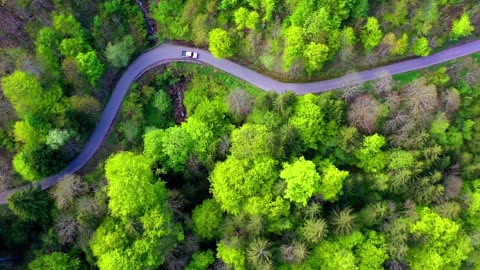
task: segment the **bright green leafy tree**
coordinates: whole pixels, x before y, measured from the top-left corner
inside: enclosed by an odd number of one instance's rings
[[[109,207],[113,216],[123,218],[127,218],[131,216],[138,216],[153,207],[166,200],[166,191],[165,184],[160,181],[155,181],[153,173],[150,167],[151,163],[148,159],[140,155],[136,155],[129,152],[122,152],[109,158],[106,163],[105,168],[105,174],[109,184],[108,191],[108,195],[110,199],[109,203]]]
[[[306,69],[308,73],[311,73],[315,71],[320,70],[323,68],[323,64],[328,58],[329,49],[326,45],[319,43],[319,44],[312,42],[311,43],[307,45],[305,50],[304,52],[304,56],[306,60]]]
[[[212,239],[218,235],[218,231],[223,220],[222,215],[222,211],[220,207],[216,201],[212,199],[208,199],[203,201],[201,205],[199,205],[193,210],[192,214],[193,226],[193,230],[196,234],[205,239]]]
[[[304,53],[305,42],[304,37],[304,31],[301,27],[295,26],[291,26],[286,30],[285,35],[286,45],[284,53],[284,69],[288,71],[290,68],[293,62],[296,58]]]
[[[318,191],[326,201],[330,201],[332,202],[337,200],[342,193],[341,191],[345,180],[348,176],[350,172],[340,170],[332,164],[329,164],[322,169],[322,176],[320,184]]]
[[[224,30],[219,28],[217,28],[210,31],[209,36],[209,49],[212,54],[217,58],[227,58],[233,55],[233,45],[227,31]]]
[[[425,242],[417,246],[411,247],[407,254],[407,261],[412,270],[423,269],[427,270],[440,269],[459,269],[462,263],[467,257],[468,253],[472,251],[472,245],[471,240],[463,231],[460,225],[454,221],[441,217],[430,209],[426,207],[422,207],[419,211],[420,220],[411,225],[410,230],[414,237],[419,238],[424,237]]]
[[[361,35],[361,39],[367,52],[372,50],[374,48],[381,42],[382,38],[383,35],[379,25],[378,20],[374,17],[369,17],[363,31],[362,31]]]
[[[104,65],[102,64],[95,51],[90,51],[86,53],[79,53],[75,58],[78,63],[80,68],[82,72],[86,74],[89,81],[92,85],[95,85],[102,75],[104,71]]]
[[[424,57],[429,55],[431,51],[431,48],[429,47],[429,43],[427,39],[428,38],[422,37],[418,38],[417,38],[414,43],[412,49],[412,51],[415,55]]]
[[[357,165],[359,167],[365,171],[371,173],[378,173],[382,171],[386,164],[386,153],[382,152],[381,148],[386,144],[386,140],[383,136],[376,134],[369,136],[365,137],[361,148],[357,149],[355,155],[359,161]]]
[[[462,37],[469,36],[475,29],[472,25],[470,21],[469,15],[465,12],[460,18],[453,21],[452,28],[450,35],[451,35],[452,39],[457,39]]]
[[[306,205],[308,200],[318,189],[320,181],[320,176],[316,171],[315,164],[311,161],[306,160],[302,157],[291,164],[286,163],[283,165],[284,169],[280,172],[280,177],[286,181],[286,188],[284,197],[289,200],[293,202],[298,203],[304,206]]]

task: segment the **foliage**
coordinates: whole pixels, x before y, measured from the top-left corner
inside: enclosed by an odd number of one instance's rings
[[[15,72],[1,80],[1,85],[5,96],[9,99],[16,111],[18,116],[23,117],[30,113],[48,113],[59,97],[57,93],[45,91],[42,86],[39,79],[35,76],[22,71],[15,71]]]
[[[13,193],[7,198],[7,202],[9,209],[11,209],[13,213],[23,220],[37,222],[45,222],[49,220],[50,216],[50,212],[52,204],[51,200],[46,193],[38,188],[31,187],[27,189],[22,189]]]
[[[385,158],[386,154],[380,150],[386,143],[385,137],[377,134],[365,137],[361,148],[358,149],[355,155],[359,161],[357,166],[361,168],[365,171],[375,173],[380,172],[385,167],[386,163]]]
[[[361,38],[364,45],[366,51],[370,51],[374,48],[379,44],[381,40],[383,35],[379,25],[378,20],[374,17],[368,17],[364,30],[363,29]]]
[[[232,42],[226,31],[218,28],[216,28],[209,33],[209,39],[210,43],[209,48],[210,51],[215,57],[220,58],[227,58],[233,55],[232,44]]]
[[[318,191],[326,201],[336,201],[342,193],[342,189],[344,181],[348,177],[349,173],[348,171],[342,171],[337,168],[332,164],[327,164],[322,170],[322,179],[319,186]]]
[[[453,21],[452,29],[450,34],[453,39],[456,39],[470,35],[475,29],[472,25],[470,21],[469,14],[465,13],[458,19]]]
[[[304,206],[306,205],[308,200],[319,188],[320,177],[316,171],[315,164],[311,161],[307,161],[302,157],[291,164],[285,163],[283,167],[284,167],[280,174],[280,178],[284,178],[287,186],[286,188],[284,197],[289,200],[293,202],[298,203]]]
[[[222,212],[218,204],[215,200],[211,199],[210,200],[206,200],[200,205],[195,208],[192,213],[193,227],[194,232],[199,236],[205,239],[212,239],[218,235],[218,231],[222,222]]]
[[[420,219],[410,227],[410,232],[417,238],[426,236],[426,240],[423,244],[409,250],[407,256],[407,260],[413,269],[432,269],[449,268],[454,269],[459,268],[462,262],[467,258],[467,254],[472,250],[471,243],[471,239],[462,232],[459,224],[446,218],[442,218],[428,208],[424,207],[419,210]]]
[[[127,152],[122,152],[108,159],[105,166],[105,174],[109,183],[108,194],[110,199],[109,203],[109,207],[113,216],[125,219],[132,216],[138,216],[162,202],[166,200],[166,190],[164,184],[160,181],[154,181],[154,176],[150,168],[150,164],[149,160],[142,156]]]
[[[427,56],[430,54],[431,50],[429,47],[429,43],[427,39],[425,37],[421,37],[421,38],[416,39],[413,45],[412,50],[413,53],[418,56],[423,56],[421,57]]]
[[[58,252],[54,252],[47,255],[43,255],[36,257],[33,261],[29,263],[28,268],[31,270],[76,270],[80,269],[80,262],[78,258],[72,258],[67,254]]]
[[[80,53],[75,57],[76,61],[78,61],[80,69],[85,73],[89,81],[92,85],[96,85],[97,82],[102,75],[104,71],[104,67],[102,63],[100,61],[97,55],[94,51],[90,51],[85,53]]]
[[[128,35],[123,38],[121,42],[114,44],[108,43],[106,50],[105,49],[105,54],[110,63],[115,67],[120,68],[127,66],[131,56],[135,49],[134,44],[135,41],[132,35]]]
[[[206,250],[208,251],[195,253],[192,257],[192,260],[185,269],[188,270],[200,270],[207,269],[207,267],[215,261],[213,253],[211,250]]]

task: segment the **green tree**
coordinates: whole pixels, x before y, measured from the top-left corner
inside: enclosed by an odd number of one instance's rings
[[[304,52],[304,56],[306,60],[306,69],[309,74],[310,74],[315,71],[321,70],[323,68],[323,64],[328,58],[329,49],[326,45],[319,43],[319,44],[312,42],[311,43],[307,45]]]
[[[357,257],[353,250],[357,246],[364,241],[364,236],[358,231],[353,231],[350,235],[338,237],[331,239],[326,239],[317,246],[314,249],[308,260],[304,264],[306,269],[342,269],[340,270],[356,269],[357,267],[356,263]]]
[[[18,116],[21,117],[25,117],[29,113],[37,113],[35,112],[43,113],[48,112],[48,106],[51,105],[46,102],[49,101],[48,92],[44,91],[39,78],[33,75],[20,71],[16,71],[8,76],[2,78],[1,83],[2,88],[5,95],[10,101],[15,109]]]
[[[244,7],[241,7],[235,11],[234,14],[234,19],[237,26],[237,30],[243,30],[246,26],[246,22],[248,18],[249,11]]]
[[[305,42],[303,34],[304,30],[297,26],[291,26],[286,30],[285,35],[286,47],[285,47],[283,59],[284,61],[284,70],[288,71],[292,64],[295,59],[300,56],[304,53]]]
[[[44,64],[49,68],[49,70],[53,72],[59,68],[59,54],[58,49],[60,41],[60,38],[57,33],[53,28],[49,27],[44,27],[39,30],[35,42],[35,51],[37,56],[42,62]]]
[[[225,241],[221,241],[217,246],[217,257],[219,258],[228,265],[233,267],[234,270],[240,270],[245,269],[246,265],[245,257],[246,257],[245,251],[241,248],[228,245]]]
[[[355,155],[358,160],[357,166],[362,169],[366,172],[373,173],[377,173],[381,172],[386,165],[386,153],[382,152],[381,148],[386,144],[386,140],[383,136],[376,134],[369,136],[365,137],[363,142],[362,147],[356,150]]]
[[[349,173],[348,171],[342,171],[337,168],[332,164],[327,164],[322,170],[322,178],[319,186],[318,191],[326,201],[332,202],[337,200],[342,193],[341,191],[345,180],[348,177]]]
[[[224,30],[219,28],[216,28],[209,32],[209,49],[212,54],[217,58],[227,58],[233,55],[233,45],[227,31]]]
[[[190,154],[194,147],[194,143],[192,139],[184,126],[176,126],[163,130],[152,130],[146,133],[144,137],[144,152],[146,156],[154,161],[160,162],[165,168],[170,169],[176,172],[180,172],[184,170],[184,167],[188,160]]]
[[[428,38],[422,37],[416,39],[413,45],[412,50],[413,53],[418,56],[424,57],[429,55],[431,51],[431,48],[429,47],[429,43],[427,39]]]
[[[186,270],[203,270],[208,269],[208,266],[214,263],[215,259],[212,251],[210,250],[206,250],[208,251],[201,252],[197,252],[193,254],[192,259],[185,269]]]
[[[427,207],[424,207],[419,210],[419,220],[410,226],[410,231],[416,239],[425,239],[423,243],[409,249],[406,260],[412,270],[421,269],[429,270],[432,269],[459,269],[463,261],[467,259],[468,253],[472,251],[472,245],[471,240],[463,231],[460,225],[455,222],[440,216]]]
[[[127,66],[130,59],[132,55],[135,50],[135,41],[132,35],[126,35],[120,42],[113,44],[109,42],[105,51],[105,55],[108,60],[114,67],[121,68]]]
[[[32,181],[36,180],[41,177],[40,176],[38,172],[33,168],[29,162],[27,154],[27,151],[23,151],[15,155],[15,156],[12,162],[14,168],[16,172],[18,172],[24,179],[28,181]]]
[[[61,54],[66,57],[74,57],[80,53],[84,52],[89,49],[88,43],[87,45],[82,37],[75,37],[73,38],[67,38],[62,40],[59,47]]]
[[[313,149],[318,149],[320,145],[319,145],[323,135],[325,124],[323,119],[324,117],[322,109],[318,104],[318,96],[308,94],[298,98],[298,100],[294,106],[294,114],[289,120],[293,127],[295,127],[301,140],[302,144],[302,150]]]
[[[262,7],[264,11],[264,15],[262,19],[265,22],[269,22],[271,21],[273,17],[273,12],[275,11],[276,3],[277,5],[277,0],[262,0],[264,1],[260,1],[261,7]]]
[[[62,13],[58,14],[53,14],[52,20],[54,29],[64,36],[70,37],[83,36],[83,30],[80,24],[72,14]]]
[[[371,51],[374,48],[381,42],[382,38],[383,35],[379,25],[378,20],[374,17],[368,17],[367,22],[365,26],[363,31],[361,33],[361,39],[367,52]]]
[[[272,134],[265,125],[252,124],[246,123],[241,128],[233,130],[231,137],[231,150],[230,148],[231,156],[240,160],[245,159],[249,159],[265,157],[271,156],[272,151],[269,146],[269,143],[272,138]]]
[[[121,152],[109,158],[106,163],[105,168],[105,173],[109,186],[108,185],[109,206],[112,216],[123,218],[128,218],[132,216],[139,216],[151,208],[166,201],[167,192],[163,181],[154,181],[154,176],[150,166],[151,162],[143,156],[134,154],[129,152]]]
[[[366,238],[364,242],[357,246],[356,255],[358,259],[358,270],[380,270],[384,269],[383,265],[385,261],[389,258],[387,251],[387,245],[386,240],[383,234],[378,233],[374,231],[370,231],[365,234]]]
[[[409,43],[409,39],[408,34],[404,33],[391,47],[390,50],[390,54],[395,56],[396,55],[402,55],[407,51]]]
[[[47,222],[50,217],[50,212],[52,209],[53,204],[47,193],[38,188],[31,187],[27,189],[21,189],[15,192],[8,196],[7,200],[7,204],[9,208],[16,215],[21,219],[26,221],[43,222]]]
[[[460,18],[453,21],[452,27],[450,35],[452,39],[456,39],[467,36],[471,35],[471,34],[475,29],[472,25],[470,21],[469,15],[467,13],[463,13],[461,17]]]
[[[262,158],[256,158],[252,161],[245,160],[241,160],[231,157],[223,162],[218,162],[210,175],[211,191],[215,199],[220,205],[222,209],[232,214],[238,214],[247,202],[255,205],[256,198],[264,198],[269,194],[273,183],[277,176],[275,167],[277,162],[274,159],[266,157]],[[258,205],[263,212],[266,208],[265,205]]]
[[[97,81],[99,80],[102,75],[104,71],[104,65],[102,64],[95,51],[88,51],[90,52],[83,53],[79,53],[75,58],[78,63],[80,68],[83,73],[85,73],[90,83],[95,86]]]
[[[14,129],[14,136],[16,141],[24,143],[24,149],[28,150],[41,144],[46,142],[46,137],[48,134],[50,125],[44,122],[44,119],[40,116],[36,114],[28,114],[23,121],[19,121],[15,122]]]
[[[245,24],[246,27],[252,30],[257,30],[260,19],[260,15],[255,11],[252,11],[248,13],[248,16],[246,21]]]
[[[38,256],[32,261],[28,265],[28,269],[33,270],[77,270],[81,268],[81,264],[78,258],[72,258],[67,254],[58,252],[54,252],[47,255],[42,255]]]
[[[315,164],[311,161],[306,160],[302,157],[301,157],[292,164],[285,163],[283,166],[285,168],[280,172],[280,177],[286,181],[286,185],[285,193],[284,197],[289,200],[302,205],[305,206],[312,195],[318,190],[320,181],[320,177],[316,171]]]
[[[202,204],[197,206],[192,212],[193,230],[195,234],[207,240],[215,238],[218,234],[218,231],[223,220],[222,211],[220,207],[216,201],[212,199],[209,199],[202,202]]]

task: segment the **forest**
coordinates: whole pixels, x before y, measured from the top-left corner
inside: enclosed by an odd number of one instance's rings
[[[190,270],[260,269],[301,270],[373,269],[404,270],[480,269],[480,53],[421,70],[395,75],[385,73],[378,79],[361,84],[357,72],[410,58],[423,57],[480,36],[480,6],[473,0],[149,0],[0,0],[0,192],[36,182],[63,169],[83,148],[123,71],[139,54],[162,43],[180,44],[209,50],[215,57],[226,58],[281,81],[303,82],[342,76],[353,85],[321,94],[276,93],[263,91],[213,67],[189,63],[174,63],[155,67],[132,84],[112,129],[97,154],[77,174],[67,176],[47,191],[31,186],[12,193],[0,208],[0,269],[61,270],[185,269]]]

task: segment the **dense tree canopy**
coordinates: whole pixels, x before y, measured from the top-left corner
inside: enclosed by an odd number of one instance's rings
[[[98,153],[75,175],[66,176],[50,190],[22,189],[8,197],[6,207],[0,207],[0,252],[3,257],[17,257],[17,262],[0,262],[0,267],[43,269],[281,269],[476,269],[480,267],[478,238],[480,206],[480,126],[480,66],[477,54],[429,68],[395,76],[383,72],[379,79],[363,84],[355,70],[371,69],[406,58],[427,56],[469,36],[478,36],[480,10],[475,0],[376,1],[360,0],[186,0],[136,1],[124,0],[49,0],[41,1],[0,1],[0,192],[58,172],[81,151],[123,70],[136,54],[168,41],[211,50],[215,57],[229,59],[278,80],[304,82],[343,76],[347,86],[340,92],[299,95],[292,93],[265,92],[210,66],[179,63],[161,65],[137,79],[127,93],[112,129]]]

